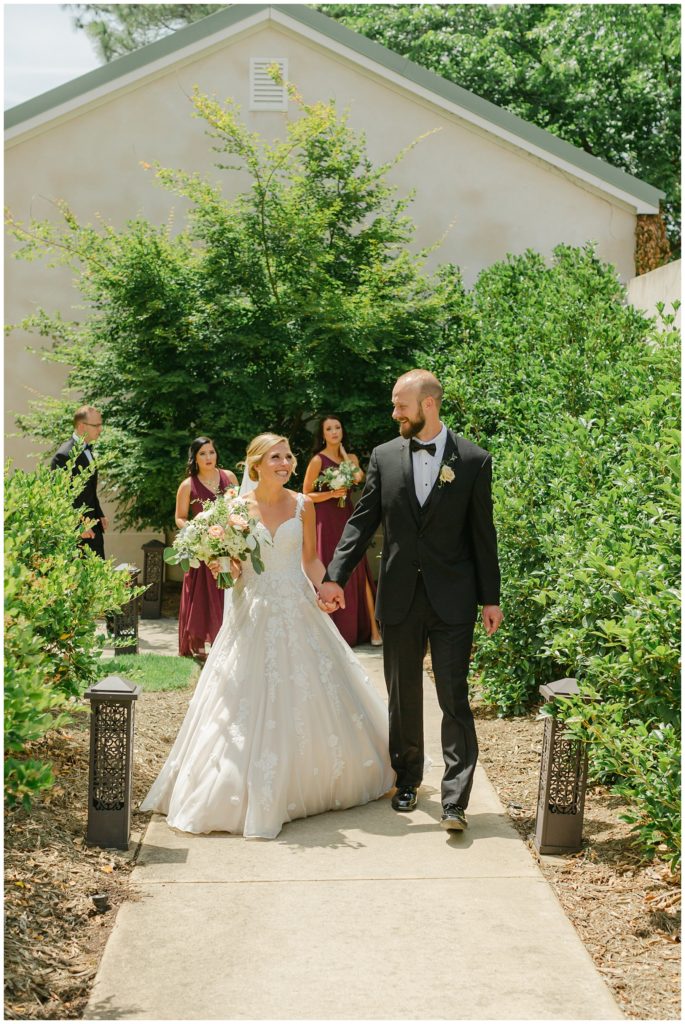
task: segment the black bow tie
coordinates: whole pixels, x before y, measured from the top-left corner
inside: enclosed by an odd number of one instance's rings
[[[436,452],[436,444],[434,443],[422,444],[414,439],[411,439],[410,444],[410,448],[411,452],[422,451],[434,456]]]
[[[90,451],[91,451],[91,447],[90,443],[85,443],[84,445],[84,449]]]

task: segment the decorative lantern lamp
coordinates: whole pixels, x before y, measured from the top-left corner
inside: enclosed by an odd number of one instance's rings
[[[119,612],[107,617],[107,626],[109,634],[116,640],[127,640],[127,644],[116,648],[116,654],[126,655],[138,653],[138,626],[139,600],[136,595],[123,605]],[[128,586],[132,589],[137,586],[140,571],[135,565],[128,563],[123,563],[115,567],[116,572],[124,572],[129,574]]]
[[[91,703],[87,842],[105,848],[128,849],[130,833],[134,718],[135,703],[141,691],[141,687],[117,676],[109,676],[88,689],[85,696]]]
[[[542,749],[540,780],[534,844],[540,854],[574,852],[581,849],[584,805],[587,775],[587,749],[583,742],[563,736],[564,725],[549,715],[545,721]],[[559,697],[565,697],[579,694],[579,689],[576,680],[571,677],[541,686],[538,691],[549,701]]]
[[[151,540],[142,546],[144,554],[143,584],[148,588],[142,598],[141,618],[146,619],[157,619],[161,617],[164,576],[164,562],[163,558],[164,544],[157,540]]]

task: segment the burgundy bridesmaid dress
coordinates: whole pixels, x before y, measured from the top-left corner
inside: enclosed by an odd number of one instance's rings
[[[365,556],[357,566],[344,589],[346,607],[333,613],[330,617],[347,643],[351,646],[369,642],[371,635],[371,624],[366,599],[365,591],[367,579],[375,599],[375,585]],[[339,507],[337,499],[330,499],[324,502],[315,502],[317,541],[317,554],[325,566],[329,565],[346,523],[352,514],[354,508],[348,491],[344,507]],[[321,472],[339,464],[324,454],[318,453],[322,463]]]
[[[205,656],[205,642],[213,643],[222,624],[223,616],[224,592],[218,588],[212,574],[205,564],[201,563],[200,568],[190,568],[184,576],[179,615],[179,655],[184,656]],[[216,499],[216,495],[201,483],[197,476],[191,476],[190,519],[202,510],[203,502]],[[220,479],[218,494],[223,493],[232,485],[227,472],[219,469]]]

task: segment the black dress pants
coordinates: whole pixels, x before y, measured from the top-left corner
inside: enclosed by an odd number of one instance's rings
[[[405,620],[398,624],[382,624],[385,679],[389,697],[389,740],[391,764],[397,775],[397,787],[418,786],[422,782],[424,763],[423,717],[423,662],[429,641],[438,701],[443,714],[441,734],[445,769],[441,790],[442,804],[452,803],[467,807],[470,795],[478,752],[475,725],[468,698],[468,672],[475,622],[446,624],[430,605],[420,573],[411,606]]]

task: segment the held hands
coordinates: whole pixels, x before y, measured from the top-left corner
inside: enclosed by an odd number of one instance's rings
[[[317,601],[321,610],[330,613],[338,609],[345,609],[344,591],[338,584],[332,581],[321,583],[317,597]]]
[[[331,499],[335,498],[339,499],[345,497],[347,493],[347,488],[342,487],[337,489],[326,492],[328,498]]]
[[[232,558],[230,564],[230,570],[234,580],[238,579],[242,573],[242,566],[240,560]],[[214,579],[216,580],[220,571],[219,561],[214,560],[206,564],[208,567]]]
[[[80,535],[81,539],[94,539],[95,535],[94,531],[91,526],[86,525],[88,522],[95,526],[95,520],[84,516],[82,520],[83,529]]]
[[[491,636],[495,633],[502,623],[503,619],[503,614],[499,606],[495,605],[485,605],[482,609],[482,618],[484,627],[488,635]]]
[[[90,528],[86,528],[81,534],[81,539],[94,539],[95,535],[94,530]],[[108,528],[108,519],[105,517],[101,517],[100,520],[103,532],[106,532]]]

